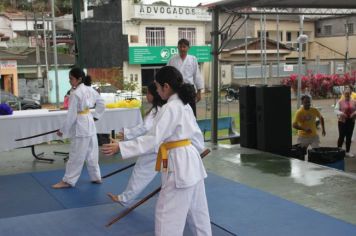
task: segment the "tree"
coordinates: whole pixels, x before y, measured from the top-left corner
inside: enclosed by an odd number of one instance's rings
[[[133,81],[129,81],[131,82],[124,82],[124,90],[130,91],[131,95],[131,99],[133,97],[132,94],[133,96],[133,91],[135,91],[137,89],[138,85],[138,83]]]

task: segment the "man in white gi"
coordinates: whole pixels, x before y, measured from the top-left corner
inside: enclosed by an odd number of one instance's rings
[[[204,82],[201,76],[197,59],[196,57],[188,54],[190,46],[189,40],[185,39],[180,39],[178,42],[178,48],[179,54],[171,58],[167,64],[167,65],[172,66],[179,70],[183,76],[184,82],[190,84],[194,85],[196,92],[196,102],[189,103],[193,110],[195,117],[196,115],[196,103],[201,100],[201,91],[204,87]]]

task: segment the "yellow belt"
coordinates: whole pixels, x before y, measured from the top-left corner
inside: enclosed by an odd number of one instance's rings
[[[191,144],[191,141],[188,139],[184,139],[186,140],[181,140],[177,141],[167,142],[160,145],[157,157],[155,170],[157,171],[161,171],[161,162],[163,166],[163,171],[166,171],[167,169],[168,157],[168,150],[179,147],[187,146]]]
[[[89,114],[90,112],[90,110],[88,109],[86,109],[82,111],[77,113],[77,114],[82,115]]]

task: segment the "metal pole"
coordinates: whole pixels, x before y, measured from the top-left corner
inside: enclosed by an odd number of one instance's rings
[[[264,62],[264,84],[267,84],[267,43],[266,26],[266,15],[263,15],[263,24],[264,40],[264,50],[263,54]]]
[[[46,78],[47,86],[45,86],[44,91],[46,101],[48,102],[48,88],[49,90],[48,81],[48,74],[49,70],[48,63],[47,46],[47,36],[46,29],[47,25],[45,20],[44,13],[42,12],[43,30],[44,45],[45,55],[45,64]],[[43,83],[44,85],[44,80]]]
[[[260,52],[261,56],[260,54],[261,66],[260,68],[261,72],[260,70],[261,74],[261,78],[263,84],[263,75],[264,77],[263,72],[263,33],[262,26],[263,28],[262,23],[262,15],[260,15]]]
[[[276,18],[277,22],[277,77],[278,79],[280,75],[279,71],[280,65],[280,53],[279,48],[280,50],[279,46],[280,40],[279,23],[279,15],[275,16],[278,18]]]
[[[83,0],[84,10],[84,18],[88,18],[88,0]]]
[[[80,2],[82,2],[78,0],[74,0],[72,1],[73,15],[74,34],[75,36],[75,48],[76,52],[75,56],[76,60],[76,66],[82,68],[83,68],[83,63],[81,35],[81,21]]]
[[[302,65],[302,49],[303,43],[302,45],[302,40],[299,40],[298,53],[298,71],[297,96],[297,108],[298,110],[301,104],[301,100],[300,102],[301,96],[301,89]],[[304,16],[302,15],[300,15],[300,25],[299,38],[303,33],[303,24]]]
[[[56,32],[55,20],[54,1],[56,0],[51,0],[51,4],[52,20],[52,37],[54,57],[55,78],[56,97],[56,108],[59,108],[59,91],[58,74],[58,66],[57,55],[57,51]]]
[[[35,30],[35,34],[36,40],[35,38],[36,46],[36,61],[37,71],[36,75],[37,79],[40,79],[42,74],[41,65],[40,56],[40,52],[38,36],[37,21],[37,17],[36,12],[34,12]]]
[[[247,28],[248,26],[247,21],[248,23],[247,18],[249,16],[245,15],[245,82],[246,80],[245,84],[248,85],[248,66],[247,62],[248,63],[247,46]]]
[[[346,73],[348,68],[347,67],[349,59],[349,28],[348,23],[349,25],[349,20],[347,17],[346,22],[345,28],[346,40],[346,49],[345,56],[344,69],[344,73]]]
[[[211,114],[211,140],[212,144],[217,144],[217,131],[218,109],[217,110],[218,101],[218,63],[219,33],[219,8],[213,8],[212,11],[212,55],[213,53],[212,62],[212,80],[211,85],[212,89]]]

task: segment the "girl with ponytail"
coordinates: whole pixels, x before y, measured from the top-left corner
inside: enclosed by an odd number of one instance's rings
[[[158,93],[162,99],[167,101],[158,114],[152,127],[148,133],[133,140],[125,141],[103,145],[102,152],[107,155],[112,155],[120,151],[123,159],[130,158],[144,154],[158,152],[155,170],[161,172],[162,187],[157,201],[155,215],[155,236],[178,235],[183,235],[184,228],[187,221],[194,235],[212,236],[207,201],[205,191],[204,179],[207,175],[199,154],[204,150],[204,143],[201,131],[197,123],[191,107],[188,104],[194,97],[193,89],[191,85],[184,84],[182,76],[178,70],[171,66],[165,66],[158,71],[155,78],[155,82]]]
[[[93,183],[101,183],[101,175],[98,161],[99,157],[98,148],[98,143],[96,133],[96,128],[94,122],[95,119],[99,119],[105,110],[104,100],[100,96],[97,91],[91,87],[91,80],[90,76],[86,76],[82,69],[78,68],[72,68],[69,73],[69,80],[72,90],[69,100],[69,106],[67,115],[64,123],[57,133],[57,135],[61,137],[63,135],[70,138],[71,142],[70,147],[69,158],[66,167],[65,173],[63,179],[58,183],[51,186],[56,189],[74,187],[80,176],[85,161],[92,184]],[[95,107],[95,110],[92,114],[89,109]]]

